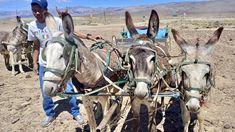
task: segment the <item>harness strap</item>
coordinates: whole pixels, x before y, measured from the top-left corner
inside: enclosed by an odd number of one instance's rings
[[[122,84],[128,82],[125,80],[123,81],[113,82],[113,84],[107,84],[107,85],[100,88],[96,89],[84,94],[74,93],[58,93],[57,95],[61,97],[62,98],[73,96],[80,96],[78,97],[83,96],[90,96],[95,94],[103,90],[108,88],[114,84],[119,85],[117,84]],[[108,96],[112,95],[117,96],[116,94],[109,93],[111,94]],[[123,91],[124,93],[126,92],[124,91]]]
[[[95,57],[101,61],[109,70],[113,72],[114,70],[110,67],[109,66],[97,53],[93,52],[92,52],[95,56]],[[102,71],[103,71],[103,70],[102,69]]]
[[[193,98],[197,98],[201,101],[203,101],[203,99],[209,92],[211,88],[212,85],[214,88],[214,84],[211,75],[212,77],[212,68],[210,63],[208,62],[203,61],[199,61],[197,60],[193,62],[194,61],[186,61],[184,60],[180,65],[179,63],[177,70],[178,68],[177,72],[180,72],[181,71],[181,67],[186,65],[197,64],[203,64],[208,65],[210,69],[209,74],[210,74],[208,79],[209,79],[210,84],[211,84],[210,86],[202,87],[203,88],[195,87],[186,87],[188,88],[183,87],[183,80],[181,80],[179,87],[179,88],[182,87],[184,88],[180,91],[184,93],[183,96],[181,97],[183,101],[184,99],[184,97],[185,95],[184,94],[187,94],[188,96]],[[192,90],[193,91],[197,91],[201,94],[200,95],[192,93],[188,92],[190,91]],[[183,90],[187,91],[189,91],[185,93],[186,92],[182,91]]]
[[[63,79],[68,79],[69,77],[69,72],[71,71],[75,71],[75,69],[72,69],[72,65],[74,64],[75,55],[76,47],[74,46],[72,46],[72,50],[70,56],[69,61],[65,70],[64,73]]]
[[[63,38],[61,37],[52,37],[50,41],[49,39],[50,42],[55,43],[60,43],[63,47],[65,45],[69,45],[70,43]]]
[[[60,77],[62,77],[64,73],[64,71],[62,70],[51,68],[44,68],[44,72],[51,72],[56,75]]]
[[[106,81],[114,87],[122,92],[124,92],[124,90],[118,86],[112,81],[107,77],[106,77],[102,71],[100,63],[99,63],[97,59],[96,62],[98,65],[102,74],[102,75]]]
[[[189,61],[185,61],[183,62],[182,62],[180,66],[183,66],[193,64],[201,64],[212,65],[208,62],[202,61],[197,61],[196,63],[194,62]]]
[[[62,78],[59,84],[60,87],[65,81],[66,81],[75,70],[73,67],[72,69],[73,65],[76,65],[74,59],[76,58],[75,55],[76,57],[75,53],[76,54],[75,52],[77,47],[76,46],[74,42],[74,39],[73,41],[69,41],[69,42],[63,38],[61,37],[54,37],[49,41],[51,42],[58,43],[62,45],[63,47],[70,45],[72,49],[71,50],[69,57],[69,60],[67,65],[64,71],[62,70],[51,68],[45,68],[44,71],[47,72],[51,72],[56,75]],[[50,81],[52,80],[47,80]],[[74,66],[76,67],[78,66]],[[72,73],[71,72],[72,70]]]
[[[151,81],[143,78],[132,78],[132,81],[139,82],[144,82],[150,85],[151,85]]]
[[[187,91],[192,91],[190,90],[202,92],[206,91],[201,88],[193,87],[189,87],[184,89]]]
[[[167,56],[167,54],[165,52],[160,46],[154,45],[156,48],[160,49],[165,56]]]

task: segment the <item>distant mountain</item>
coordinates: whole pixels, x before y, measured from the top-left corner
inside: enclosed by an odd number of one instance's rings
[[[151,9],[155,9],[161,15],[166,15],[181,14],[185,13],[190,14],[209,14],[213,15],[214,14],[235,13],[235,0],[211,0],[207,1],[186,2],[171,3],[165,4],[141,5],[139,6],[121,7],[117,7],[99,8],[95,8],[80,6],[68,7],[70,12],[72,16],[84,16],[92,14],[95,15],[103,15],[105,11],[106,15],[123,15],[124,17],[124,12],[127,11],[131,12],[132,14],[136,13],[141,14],[149,14]],[[16,13],[15,11],[9,12],[11,11],[4,11],[0,12],[0,19],[4,19],[13,18],[15,17]],[[16,15],[19,15],[23,17],[32,17],[32,15],[31,10],[18,10]],[[56,15],[56,11],[57,10],[53,9],[48,10],[53,14]]]
[[[219,14],[230,13],[235,13],[235,0],[211,0],[210,1],[206,1],[186,2],[162,4],[146,5],[141,6],[137,6],[122,8],[122,9],[111,13],[115,14],[122,13],[127,10],[128,11],[132,13],[141,14],[147,14],[151,13],[149,11],[153,9],[154,9],[161,15],[166,15],[181,14],[185,13],[190,14],[216,14],[221,13]]]

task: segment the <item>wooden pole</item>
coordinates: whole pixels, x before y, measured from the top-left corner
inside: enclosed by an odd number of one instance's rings
[[[114,105],[113,103],[110,109],[109,109],[107,113],[104,117],[100,124],[99,125],[96,129],[96,131],[103,131],[111,118],[118,105],[118,103],[114,103]]]
[[[115,132],[121,132],[122,129],[126,119],[131,108],[130,97],[123,97],[122,105],[121,109],[121,113],[120,118],[117,124],[118,124],[114,131]]]

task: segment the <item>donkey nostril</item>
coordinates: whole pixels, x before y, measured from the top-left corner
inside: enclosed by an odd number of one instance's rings
[[[198,107],[197,111],[201,110],[200,109],[200,107]]]
[[[53,87],[51,87],[50,92],[51,94],[53,90]]]
[[[186,105],[186,107],[189,111],[188,105]]]

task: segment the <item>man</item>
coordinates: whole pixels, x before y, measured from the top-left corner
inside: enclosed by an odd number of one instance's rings
[[[40,54],[45,45],[46,41],[50,39],[51,35],[45,23],[45,18],[44,14],[48,11],[47,8],[48,5],[47,0],[32,0],[31,5],[32,12],[36,20],[32,21],[29,25],[28,32],[28,41],[30,41],[34,43],[33,50],[33,70],[36,74],[38,71],[38,67],[39,69],[39,77],[41,93],[43,98],[43,108],[46,115],[46,117],[44,121],[42,121],[41,126],[43,127],[47,127],[52,122],[55,120],[55,116],[54,105],[52,98],[45,95],[43,91],[43,83],[44,69],[45,63],[42,59]],[[78,124],[83,124],[84,120],[80,113],[76,97],[74,97],[76,96],[68,98],[70,99],[69,103],[71,106],[71,113]],[[100,36],[96,36],[94,37],[89,34],[87,35],[82,34],[84,33],[76,32],[76,35],[80,37],[81,38],[85,38],[91,40],[95,40],[101,38]],[[56,21],[58,29],[62,31],[63,31],[62,22],[60,18],[56,17],[54,17]],[[73,85],[70,79],[67,84],[67,87],[66,92],[74,92],[73,89]]]

